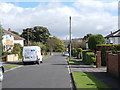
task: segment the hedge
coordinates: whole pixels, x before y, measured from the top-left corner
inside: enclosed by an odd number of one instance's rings
[[[106,51],[112,51],[113,53],[117,53],[117,51],[120,51],[120,43],[119,45],[115,44],[104,44],[100,45],[97,45],[97,51],[101,51],[102,55],[101,59],[102,57],[102,66],[106,66]]]
[[[83,62],[86,64],[94,64],[96,62],[96,58],[95,57],[94,52],[92,52],[88,50],[83,50],[82,54],[83,52]]]

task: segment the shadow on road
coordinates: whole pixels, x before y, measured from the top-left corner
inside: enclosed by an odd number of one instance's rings
[[[23,64],[23,63],[24,62],[7,62],[3,64],[6,65],[24,65],[24,66],[29,65],[34,65],[37,64],[32,62],[26,63],[26,65]]]

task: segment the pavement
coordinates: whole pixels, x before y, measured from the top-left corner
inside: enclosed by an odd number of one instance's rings
[[[64,88],[72,90],[71,89],[71,81],[70,83],[71,79],[68,71],[67,63],[64,57],[60,56],[61,55],[57,55],[55,56],[54,56],[50,58],[43,60],[43,63],[39,65],[37,64],[23,65],[22,67],[18,68],[15,69],[4,73],[4,81],[2,82],[2,86],[3,90],[5,90],[5,88]]]
[[[76,59],[74,60],[80,64],[81,65],[70,65],[71,72],[86,72],[91,73],[97,78],[106,84],[111,88],[114,90],[118,89],[119,88],[120,88],[119,84],[118,79],[114,77],[107,73],[107,68],[106,67],[102,67],[96,68],[96,66],[94,65],[87,65],[82,62],[82,60],[78,60]]]

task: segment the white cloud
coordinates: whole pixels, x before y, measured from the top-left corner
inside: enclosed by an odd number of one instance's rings
[[[41,3],[40,4],[40,5],[34,8],[24,8],[16,6],[12,4],[6,3],[0,3],[0,20],[2,23],[3,28],[8,29],[6,28],[10,28],[21,33],[23,28],[32,27],[33,27],[36,25],[41,25],[46,27],[49,29],[53,36],[56,36],[62,39],[65,39],[69,34],[69,16],[72,16],[72,36],[73,38],[78,37],[83,37],[85,34],[90,33],[96,34],[99,33],[105,35],[109,33],[114,27],[114,30],[118,29],[117,28],[117,16],[112,15],[115,13],[117,13],[117,2],[112,1],[114,2],[107,3],[99,1],[91,0],[86,0],[84,1],[82,0],[82,3],[81,0],[78,4],[78,2],[73,3],[73,6],[69,6],[59,3],[54,3],[52,2],[47,4]],[[108,11],[112,11],[112,13],[110,12]]]

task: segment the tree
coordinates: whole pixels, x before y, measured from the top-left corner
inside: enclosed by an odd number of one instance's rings
[[[50,34],[48,29],[45,27],[40,26],[36,26],[35,28],[34,26],[34,32],[35,30],[34,34],[35,38],[33,39],[37,42],[43,42],[41,43],[46,44],[47,39],[48,39],[51,34]]]
[[[40,42],[44,44],[46,44],[47,39],[48,39],[51,34],[50,34],[48,29],[45,27],[39,26],[37,26],[33,28],[29,28],[23,29],[23,31],[21,35],[24,39],[25,37],[25,43],[29,44],[29,42]]]
[[[39,42],[34,42],[29,45],[31,46],[39,46],[41,48],[41,52],[46,52],[46,46],[43,44]]]
[[[48,48],[49,51],[51,52],[55,51],[53,52],[62,52],[66,49],[65,48],[63,41],[59,39],[56,37],[51,37],[47,40],[47,44],[46,44]]]
[[[105,44],[106,42],[103,36],[99,34],[95,35],[92,35],[89,37],[88,44],[89,49],[97,51],[96,50],[96,45],[101,44]]]
[[[81,43],[77,41],[72,41],[72,48],[75,48],[76,49],[81,47]]]
[[[16,43],[15,42],[12,52],[14,54],[18,54],[19,58],[22,58],[22,54],[23,48],[20,44]]]

